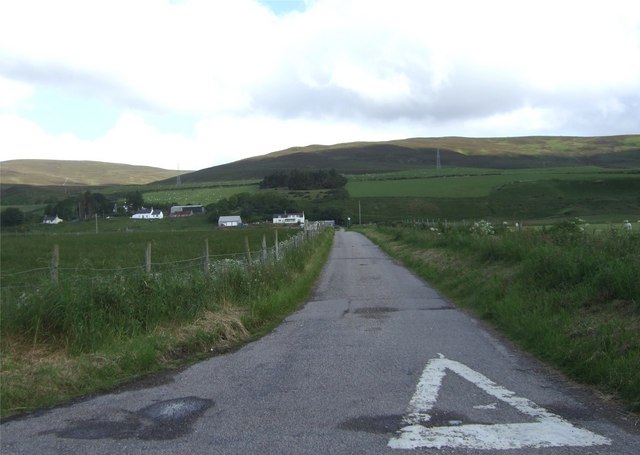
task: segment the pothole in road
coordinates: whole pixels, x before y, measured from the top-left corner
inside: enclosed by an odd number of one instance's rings
[[[214,404],[212,400],[195,397],[186,397],[162,401],[143,408],[133,413],[127,413],[123,419],[114,421],[95,419],[73,421],[68,427],[62,430],[50,431],[44,433],[53,433],[62,438],[81,439],[123,439],[134,438],[146,440],[167,440],[174,439],[189,433],[192,425],[202,414]]]
[[[383,415],[381,416],[365,416],[357,417],[347,420],[339,425],[338,428],[344,430],[381,434],[393,433],[399,430],[402,425],[402,415]]]
[[[365,307],[363,308],[359,308],[352,310],[353,313],[365,318],[375,319],[379,319],[387,317],[388,313],[395,312],[399,309],[392,307]]]

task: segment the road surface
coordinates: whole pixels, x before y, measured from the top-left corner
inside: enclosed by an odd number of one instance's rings
[[[232,353],[215,357],[165,377],[163,382],[96,397],[1,424],[1,454],[262,454],[391,454],[414,453],[445,454],[640,454],[640,432],[579,387],[572,386],[490,334],[477,320],[458,310],[425,283],[391,259],[359,233],[338,231],[331,254],[311,300],[270,334]]]

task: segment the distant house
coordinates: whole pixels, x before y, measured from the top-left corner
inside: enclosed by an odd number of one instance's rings
[[[305,216],[304,213],[293,213],[289,214],[285,213],[286,214],[273,214],[273,224],[284,224],[288,225],[297,224],[304,224],[305,220]]]
[[[200,214],[204,214],[206,210],[204,206],[200,205],[185,205],[181,206],[173,206],[171,207],[169,216],[174,217],[182,217],[195,215]]]
[[[158,209],[149,209],[143,208],[130,217],[133,219],[163,219],[164,216],[162,211]]]
[[[218,227],[235,227],[242,226],[242,221],[240,216],[220,216],[218,222]]]
[[[63,221],[61,218],[59,218],[57,214],[54,216],[45,216],[42,222],[42,224],[47,224],[56,225]]]

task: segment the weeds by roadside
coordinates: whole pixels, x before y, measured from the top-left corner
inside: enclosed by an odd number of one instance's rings
[[[577,381],[595,386],[603,393],[623,401],[630,411],[640,413],[640,235],[614,230],[597,234],[587,234],[578,220],[571,220],[546,229],[511,229],[478,223],[472,227],[453,227],[435,230],[422,226],[390,226],[368,227],[361,230],[390,254],[400,259],[460,304],[471,309],[494,325],[523,348],[560,369]]]
[[[331,245],[333,230],[326,230],[319,236],[292,249],[279,261],[268,261],[248,268],[229,264],[205,275],[202,270],[179,273],[114,275],[42,288],[27,300],[12,300],[8,305],[3,295],[2,324],[1,412],[3,417],[63,402],[68,399],[106,389],[141,376],[194,361],[224,350],[265,333],[305,300],[323,265]]]

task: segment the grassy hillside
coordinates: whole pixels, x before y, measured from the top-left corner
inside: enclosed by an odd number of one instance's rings
[[[347,186],[351,197],[346,208],[353,221],[358,214],[358,205],[363,222],[391,221],[402,219],[444,219],[453,220],[486,218],[516,220],[532,220],[547,221],[576,216],[587,218],[591,221],[634,219],[640,218],[640,169],[612,169],[589,167],[567,167],[563,168],[496,170],[463,170],[437,173],[433,170],[413,171],[405,176],[401,173],[360,176],[351,178]]]
[[[305,147],[297,147],[202,170],[182,176],[182,182],[198,182],[247,178],[260,178],[273,172],[290,170],[295,168],[304,169],[334,168],[342,173],[357,174],[408,170],[418,168],[435,167],[437,151],[440,150],[440,160],[443,167],[490,168],[494,169],[537,168],[560,166],[584,166],[588,165],[625,168],[640,167],[640,135],[603,137],[527,137],[505,138],[469,138],[455,137],[433,138],[417,138],[373,143],[361,142],[331,145],[313,145]]]
[[[112,185],[134,185],[145,184],[160,180],[175,178],[178,172],[174,170],[168,170],[146,166],[137,166],[104,162],[88,161],[41,160],[12,160],[0,162],[1,183],[4,185],[13,184],[47,186],[89,186]],[[184,171],[180,174],[188,173],[190,171]]]

